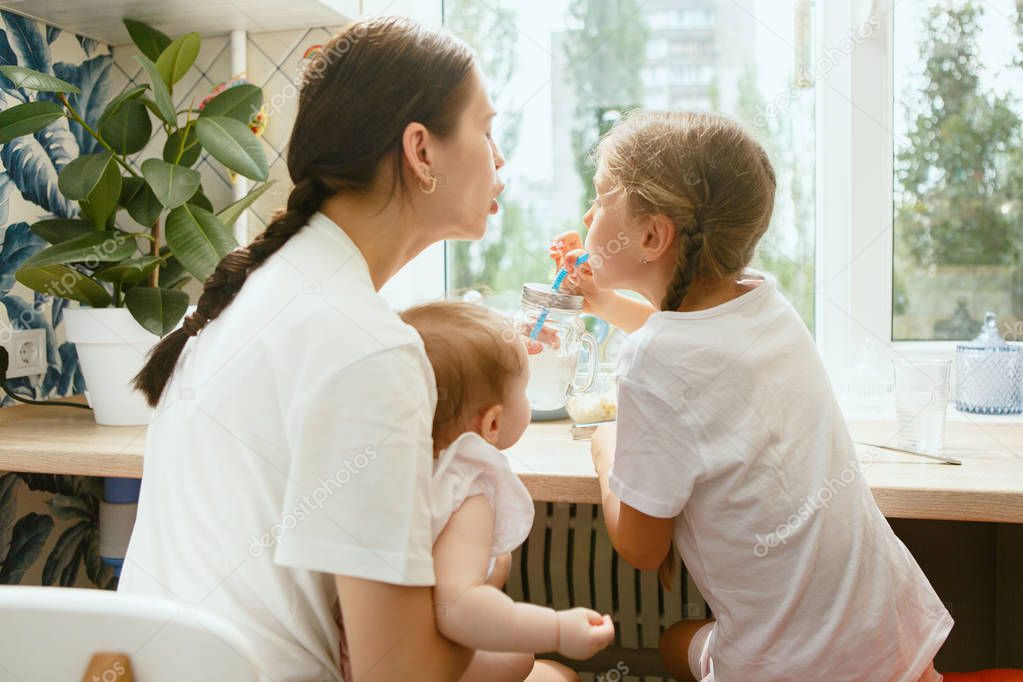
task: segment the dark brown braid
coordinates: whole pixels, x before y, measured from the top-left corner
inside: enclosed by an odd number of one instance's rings
[[[474,66],[471,50],[444,32],[428,30],[407,19],[384,17],[351,23],[313,56],[300,94],[299,106],[288,147],[287,166],[294,185],[285,207],[250,245],[229,252],[206,280],[196,311],[152,349],[146,365],[132,381],[153,407],[159,401],[188,339],[218,317],[237,296],[250,273],[261,266],[304,226],[327,198],[339,192],[366,192],[383,173],[392,173],[391,196],[404,188],[401,157],[402,136],[409,123],[420,122],[440,138],[451,134],[468,99]]]
[[[185,318],[181,327],[164,338],[152,351],[145,367],[134,379],[134,386],[145,395],[150,405],[155,406],[158,401],[188,338],[197,335],[208,322],[216,319],[238,294],[250,273],[260,266],[306,224],[325,197],[323,185],[311,179],[305,179],[297,183],[289,196],[286,210],[279,213],[266,229],[247,247],[235,249],[224,257],[206,281],[195,312]]]

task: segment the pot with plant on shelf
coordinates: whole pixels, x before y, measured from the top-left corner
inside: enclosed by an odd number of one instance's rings
[[[96,140],[102,151],[81,156],[67,163],[58,174],[58,189],[65,198],[79,203],[76,218],[46,218],[29,227],[50,245],[26,260],[16,272],[16,280],[37,292],[78,301],[81,306],[64,311],[68,341],[75,343],[86,384],[86,395],[99,425],[146,425],[153,411],[130,382],[144,364],[150,348],[179,325],[190,306],[184,287],[194,281],[204,282],[222,257],[238,246],[230,228],[269,187],[267,158],[251,125],[261,117],[262,90],[253,84],[236,83],[197,107],[177,112],[172,102],[173,86],[192,68],[200,48],[200,36],[193,32],[174,40],[142,22],[124,20],[149,83],[130,87],[112,99],[96,120],[87,122],[77,106],[78,88],[52,75],[15,65],[0,66],[0,73],[28,95],[25,102],[0,112],[0,144],[37,132],[63,116],[74,122]],[[216,211],[203,191],[200,173],[193,168],[203,151],[234,173],[264,182],[230,205]],[[156,120],[155,133],[167,136],[159,158],[129,159],[145,147],[154,134],[153,116]]]

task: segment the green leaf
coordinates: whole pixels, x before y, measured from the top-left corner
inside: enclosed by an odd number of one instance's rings
[[[247,192],[246,196],[234,202],[217,213],[217,216],[228,229],[234,224],[247,208],[248,208],[266,192],[275,181],[270,180]]]
[[[21,66],[11,65],[0,66],[0,72],[10,80],[16,87],[43,92],[55,92],[77,94],[81,91],[76,87],[54,76]]]
[[[70,495],[57,493],[45,502],[51,513],[57,518],[63,520],[87,520],[94,521],[98,520],[98,500],[86,496]]]
[[[251,118],[260,108],[263,102],[263,94],[261,89],[257,86],[245,83],[228,88],[209,101],[200,112],[200,117],[229,117],[247,125]]]
[[[16,274],[16,280],[35,291],[53,296],[75,300],[95,308],[102,308],[110,305],[111,297],[105,288],[93,279],[66,265],[50,265],[38,267],[21,267]]]
[[[171,86],[182,78],[194,62],[199,52],[201,40],[197,31],[180,36],[164,49],[156,60],[156,66],[163,81],[167,86]]]
[[[59,105],[49,101],[36,101],[17,105],[0,112],[0,144],[4,144],[17,137],[39,131],[50,123],[64,116],[64,109]]]
[[[99,181],[90,193],[86,200],[80,201],[81,212],[90,219],[97,230],[102,230],[116,211],[122,183],[119,167],[111,161],[106,167]]]
[[[187,201],[201,184],[201,177],[197,171],[157,159],[146,159],[141,166],[142,173],[160,203],[167,208],[177,208]]]
[[[190,197],[187,203],[200,207],[212,213],[213,211],[213,205],[209,198],[205,195],[201,186],[200,187],[191,198]]]
[[[166,220],[166,241],[172,252],[184,267],[200,281],[204,281],[215,269],[220,260],[238,245],[228,231],[215,215],[201,208],[188,204],[172,210]]]
[[[96,262],[116,262],[132,256],[137,250],[137,244],[130,234],[117,230],[99,232],[93,231],[88,234],[70,239],[43,249],[25,261],[22,267],[27,268],[91,261]]]
[[[18,520],[13,529],[9,551],[5,560],[0,567],[0,584],[18,584],[27,570],[38,558],[54,526],[53,517],[30,512]]]
[[[148,85],[139,85],[128,89],[117,96],[108,103],[97,122],[97,126],[101,127],[110,117],[118,112],[123,104],[128,101],[134,100],[139,97],[148,89]]]
[[[189,300],[188,295],[182,291],[149,287],[133,287],[125,293],[125,305],[139,324],[149,331],[159,336],[164,336],[175,328],[186,312]]]
[[[145,56],[151,60],[155,61],[163,51],[171,42],[171,38],[160,31],[142,22],[129,19],[122,19],[133,42]]]
[[[247,177],[262,181],[268,177],[268,163],[259,139],[251,131],[246,125],[232,118],[212,116],[214,117],[200,117],[194,124],[200,143],[213,157],[229,168]]]
[[[124,155],[132,154],[141,150],[149,140],[152,133],[152,123],[146,108],[139,100],[131,100],[126,102],[100,126],[99,131],[101,137],[118,153]]]
[[[160,264],[161,258],[154,256],[143,256],[126,259],[95,272],[95,278],[102,280],[129,286],[133,286],[144,280],[149,273]]]
[[[104,174],[108,165],[112,163],[112,156],[110,152],[105,151],[99,153],[80,156],[69,163],[60,171],[58,178],[58,188],[65,197],[72,200],[80,200],[87,199]]]
[[[164,145],[162,156],[165,161],[187,167],[191,167],[199,158],[202,150],[195,132],[194,128],[187,128],[187,138],[185,134],[186,129],[180,129],[171,134]],[[176,160],[180,150],[181,154],[180,160]],[[185,141],[182,151],[182,141],[183,137]]]
[[[160,256],[165,259],[164,265],[160,267],[158,284],[162,288],[176,289],[191,281],[192,277],[174,256],[168,247],[165,246],[160,249]]]
[[[51,244],[57,244],[81,236],[94,233],[94,229],[89,221],[77,219],[46,219],[29,226],[32,231]]]
[[[125,208],[133,219],[143,226],[149,227],[153,225],[164,208],[144,179],[133,177],[125,177],[123,183],[119,204]]]
[[[67,528],[62,532],[46,560],[41,577],[43,586],[49,585],[72,586],[75,580],[85,552],[88,546],[90,532],[99,532],[92,521],[82,521]]]
[[[156,65],[144,55],[135,55],[136,59],[146,71],[152,87],[155,101],[154,103],[156,108],[154,113],[165,122],[171,125],[176,125],[176,113],[166,84],[162,79]],[[144,104],[148,98],[143,98]]]

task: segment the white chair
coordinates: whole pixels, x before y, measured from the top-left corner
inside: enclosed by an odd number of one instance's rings
[[[79,682],[96,652],[120,652],[128,655],[136,682],[204,681],[247,682],[261,679],[250,644],[240,631],[224,619],[169,600],[91,589],[50,587],[4,586],[0,588],[0,682]],[[118,682],[124,678],[113,671],[98,678],[102,682]]]

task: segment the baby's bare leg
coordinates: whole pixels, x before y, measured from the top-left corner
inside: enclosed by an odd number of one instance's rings
[[[579,682],[580,678],[578,674],[566,666],[556,662],[547,660],[536,660],[532,671],[525,682]]]
[[[510,682],[578,682],[580,677],[568,667],[554,661],[542,660],[535,661],[532,655],[527,653],[491,652],[477,650],[467,670],[463,675],[459,682],[502,682],[506,680]]]
[[[703,626],[714,621],[706,620],[682,620],[674,624],[662,633],[659,644],[660,653],[664,664],[669,673],[680,682],[695,682],[700,677],[694,677],[690,667],[688,654],[693,637]]]
[[[474,655],[467,670],[460,679],[460,682],[522,682],[526,680],[534,666],[532,654],[513,652],[493,652],[477,650]]]

